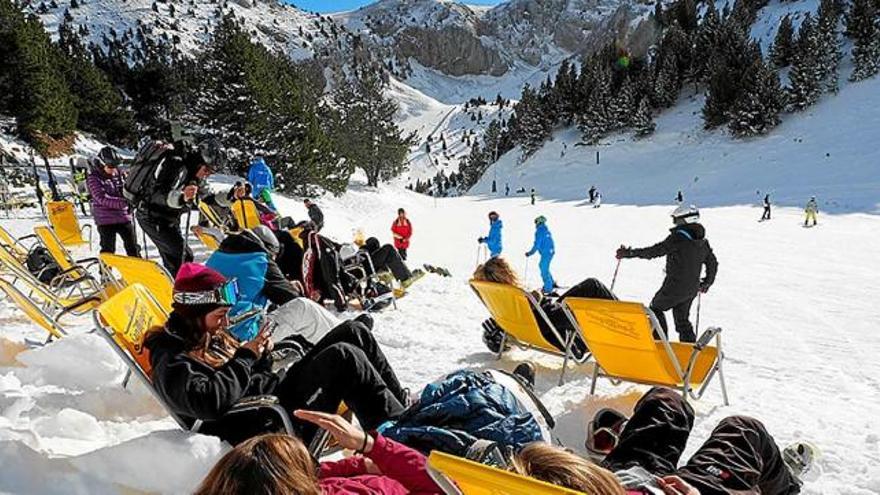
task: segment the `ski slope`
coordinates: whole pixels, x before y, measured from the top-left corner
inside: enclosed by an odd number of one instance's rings
[[[745,413],[762,419],[781,444],[807,438],[822,449],[821,476],[804,487],[807,494],[880,494],[880,362],[875,357],[880,344],[874,301],[880,298],[879,216],[862,213],[821,216],[818,228],[804,229],[799,208],[778,208],[771,222],[758,223],[759,210],[746,205],[703,209],[703,218],[721,266],[716,284],[702,302],[701,326],[718,325],[724,328],[731,407],[723,407],[717,385],[696,406],[698,416],[689,451],[693,451],[723,416]],[[505,254],[534,287],[538,284],[535,260],[528,266],[522,254],[530,247],[533,216],[546,214],[559,251],[552,268],[562,283],[571,284],[592,275],[609,283],[614,267],[613,250],[620,244],[645,245],[665,236],[671,205],[587,207],[581,200],[542,201],[531,207],[526,198],[465,197],[433,200],[389,185],[373,190],[357,185],[340,198],[323,200],[328,235],[344,241],[359,227],[390,242],[389,227],[397,206],[407,207],[415,229],[410,260],[447,266],[453,278],[427,277],[414,286],[398,307],[376,315],[376,336],[406,386],[418,388],[443,373],[464,367],[498,367],[510,370],[523,359],[535,359],[539,368],[537,392],[560,422],[556,432],[564,444],[582,452],[586,420],[601,406],[629,410],[646,387],[629,385],[615,387],[601,380],[596,397],[588,397],[589,366],[573,371],[564,387],[554,386],[561,361],[518,350],[496,362],[480,341],[480,322],[488,316],[466,284],[477,254],[476,237],[486,234],[486,212],[496,209],[505,221]],[[181,432],[137,383],[122,390],[123,367],[103,341],[91,333],[88,317],[73,324],[69,337],[43,347],[29,347],[24,339],[39,340],[45,336],[4,300],[0,304],[0,460],[0,493],[120,493],[132,490],[181,494],[191,489],[227,447],[213,438]],[[648,302],[662,279],[662,261],[623,261],[616,289],[621,298]],[[19,234],[27,233],[38,218],[3,219],[4,225]],[[281,208],[297,218],[305,216],[299,201],[280,199]]]

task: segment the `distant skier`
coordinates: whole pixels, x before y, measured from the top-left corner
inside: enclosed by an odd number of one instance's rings
[[[763,202],[763,213],[760,221],[771,220],[771,205],[769,195],[769,193],[764,196]]]
[[[531,205],[535,205],[536,199],[536,192],[534,188],[531,188],[530,196],[531,200]]]
[[[594,195],[593,208],[598,208],[601,206],[602,198],[601,192],[597,191],[596,191]]]
[[[478,238],[478,243],[485,243],[489,249],[490,257],[494,258],[500,255],[502,251],[502,234],[503,224],[497,212],[491,211],[488,216],[490,224],[490,229],[487,236]]]
[[[809,223],[812,219],[812,226],[817,225],[817,217],[819,210],[816,200],[815,196],[812,196],[810,200],[806,203],[805,212],[806,216],[804,225],[805,227],[810,226]]]
[[[493,179],[491,187],[491,191],[493,194],[497,192],[497,187],[496,180]]]
[[[394,241],[394,246],[397,250],[402,260],[407,260],[407,251],[409,247],[411,237],[413,232],[412,225],[403,208],[399,208],[397,212],[397,217],[393,222],[391,228],[392,234]]]
[[[254,200],[263,202],[273,210],[276,210],[270,194],[274,189],[274,175],[262,156],[259,155],[254,157],[250,163],[248,174],[248,181],[252,187],[251,194]]]
[[[539,266],[543,285],[542,290],[545,295],[552,295],[556,285],[550,271],[550,264],[555,254],[555,248],[552,236],[546,224],[546,219],[543,215],[535,218],[535,233],[533,247],[525,254],[528,258],[536,252],[540,254]]]
[[[665,240],[650,247],[637,249],[621,246],[617,251],[617,258],[635,258],[650,259],[666,256],[666,275],[663,284],[650,303],[650,308],[656,316],[663,330],[669,334],[664,312],[672,308],[676,330],[682,342],[696,342],[696,335],[689,319],[691,305],[698,292],[706,292],[714,282],[718,266],[717,260],[705,235],[705,229],[699,222],[699,210],[694,206],[681,205],[672,214],[674,226]],[[703,264],[706,268],[705,278],[700,279]]]
[[[594,203],[595,199],[596,189],[595,185],[592,185],[588,191],[588,195],[589,201],[592,205]]]
[[[307,208],[308,215],[310,219],[309,223],[311,227],[315,232],[319,232],[323,229],[324,223],[324,217],[323,213],[319,207],[309,199],[305,199],[303,202],[305,207]]]
[[[676,203],[679,204],[679,205],[683,203],[683,194],[681,190],[678,190],[677,194],[675,198]]]
[[[505,186],[505,196],[509,196],[510,188],[509,183],[506,183]]]

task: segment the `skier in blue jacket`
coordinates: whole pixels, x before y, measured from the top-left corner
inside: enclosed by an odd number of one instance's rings
[[[493,211],[488,214],[490,225],[490,229],[488,235],[485,237],[480,237],[478,240],[479,243],[486,243],[490,253],[490,257],[496,257],[500,255],[502,251],[502,232],[503,224],[497,212]]]
[[[264,202],[274,210],[275,208],[269,193],[274,190],[274,175],[262,156],[257,156],[252,159],[248,173],[248,181],[252,186],[251,194],[254,199]]]
[[[551,294],[555,286],[555,282],[550,272],[549,266],[555,253],[554,243],[550,232],[546,224],[546,219],[543,215],[537,217],[534,221],[536,226],[534,243],[530,251],[526,252],[526,257],[532,256],[537,251],[540,255],[539,266],[543,283],[543,292],[546,294]]]

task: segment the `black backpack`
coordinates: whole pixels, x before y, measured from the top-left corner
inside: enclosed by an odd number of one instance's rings
[[[138,151],[131,165],[123,187],[123,195],[132,205],[138,205],[149,197],[151,190],[161,171],[161,168],[165,161],[165,153],[174,148],[171,144],[157,140],[151,140],[143,145]]]
[[[40,246],[35,246],[29,252],[25,261],[27,269],[41,282],[48,284],[57,276],[61,273],[61,268],[51,255],[47,248]]]

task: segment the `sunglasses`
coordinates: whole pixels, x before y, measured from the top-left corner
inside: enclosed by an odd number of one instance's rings
[[[215,290],[194,292],[175,291],[173,295],[173,301],[180,304],[188,305],[217,304],[227,306],[235,305],[239,300],[240,293],[237,280],[233,277]]]

